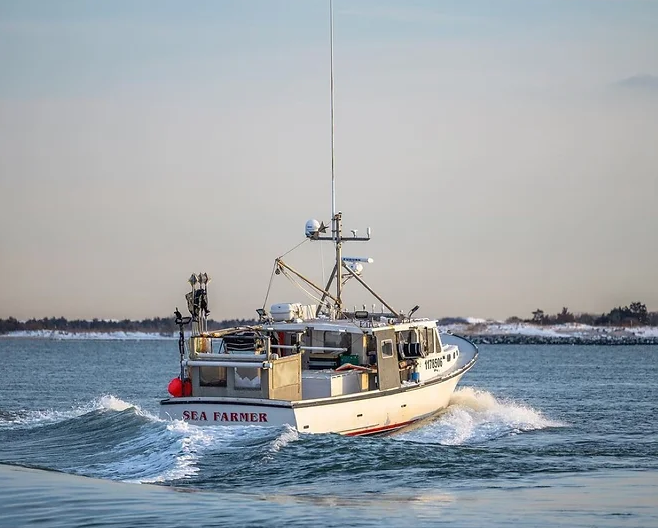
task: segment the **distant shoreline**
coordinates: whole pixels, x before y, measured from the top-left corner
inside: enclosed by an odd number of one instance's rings
[[[489,322],[487,323],[440,325],[440,330],[464,336],[478,344],[535,345],[551,344],[588,345],[658,345],[658,326],[628,327],[598,327],[571,323],[567,324],[546,326],[527,323],[508,324]],[[178,332],[141,332],[114,330],[105,332],[91,331],[72,332],[59,330],[22,330],[0,334],[0,338],[13,339],[93,340],[174,340],[178,337]]]
[[[630,336],[610,338],[594,337],[590,338],[586,337],[558,337],[536,336],[512,335],[472,335],[467,337],[476,344],[534,345],[658,345],[658,337],[638,337]]]
[[[538,344],[609,345],[658,345],[658,326],[640,326],[622,327],[596,326],[574,323],[569,323],[550,325],[538,325],[530,323],[513,323],[479,322],[472,324],[456,324],[440,326],[444,330],[467,337],[477,344],[517,344],[521,345]]]

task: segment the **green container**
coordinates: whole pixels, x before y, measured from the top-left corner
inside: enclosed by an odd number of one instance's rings
[[[357,355],[351,355],[345,354],[341,356],[340,357],[340,365],[348,364],[359,365],[359,356]]]

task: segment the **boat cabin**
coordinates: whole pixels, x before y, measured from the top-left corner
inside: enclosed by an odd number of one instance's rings
[[[395,323],[378,314],[368,316],[350,320],[305,319],[301,318],[215,332],[205,332],[190,338],[189,359],[183,361],[191,386],[191,396],[208,397],[239,397],[296,401],[340,396],[375,390],[383,391],[428,381],[447,372],[458,355],[457,346],[443,345],[434,321],[424,320]]]

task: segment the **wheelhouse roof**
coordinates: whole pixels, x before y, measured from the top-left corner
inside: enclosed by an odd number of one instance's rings
[[[388,329],[393,329],[397,331],[402,331],[421,326],[432,328],[436,328],[436,321],[429,319],[414,319],[410,321],[393,323],[367,320],[351,319],[332,320],[328,319],[310,319],[306,320],[289,322],[276,322],[259,324],[258,328],[265,331],[295,331],[302,332],[309,328],[320,331],[341,332],[360,334],[371,334],[379,330]]]

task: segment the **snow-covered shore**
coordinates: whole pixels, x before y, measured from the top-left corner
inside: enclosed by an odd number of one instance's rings
[[[441,326],[442,330],[471,337],[475,341],[481,343],[516,343],[523,344],[540,343],[611,344],[658,344],[658,327],[647,326],[629,327],[598,327],[575,323],[569,323],[557,325],[537,325],[526,323],[474,322]]]
[[[73,332],[54,330],[36,330],[34,331],[20,331],[10,332],[0,336],[8,338],[39,338],[61,340],[163,340],[174,339],[174,334],[168,335],[164,335],[156,333],[132,332],[117,331],[113,332]]]

